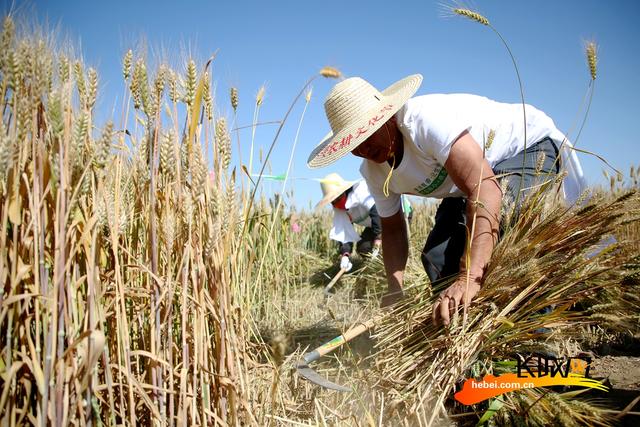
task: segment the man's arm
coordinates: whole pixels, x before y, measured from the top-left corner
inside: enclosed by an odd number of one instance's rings
[[[376,239],[380,238],[381,234],[382,227],[381,224],[381,218],[378,213],[375,203],[371,208],[369,212],[369,214],[371,222],[371,228],[373,232]]]
[[[382,217],[382,239],[383,257],[388,283],[388,293],[382,299],[381,306],[391,305],[402,297],[402,292],[403,276],[407,261],[408,255],[408,240],[405,221],[403,215],[402,209],[399,209],[397,213],[389,217]]]
[[[433,309],[433,319],[436,324],[441,320],[444,324],[448,324],[451,315],[461,303],[466,307],[480,289],[480,283],[498,237],[499,215],[502,193],[490,166],[484,157],[481,148],[466,130],[453,144],[448,158],[445,164],[445,168],[458,188],[467,195],[467,225],[469,233],[473,233],[470,248],[466,248],[460,264],[460,276],[454,283],[441,294]]]

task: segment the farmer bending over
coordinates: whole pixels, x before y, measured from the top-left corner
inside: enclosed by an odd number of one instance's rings
[[[381,306],[393,304],[402,297],[403,275],[408,255],[408,237],[401,210],[400,194],[410,194],[443,199],[436,213],[435,224],[426,241],[421,258],[425,269],[432,283],[457,275],[451,285],[440,294],[433,307],[433,322],[448,324],[452,314],[462,304],[466,307],[480,289],[484,272],[498,238],[500,208],[504,198],[509,203],[523,199],[529,189],[565,170],[563,192],[567,201],[575,201],[585,185],[579,162],[571,146],[549,117],[532,106],[526,104],[526,146],[524,133],[522,104],[503,104],[480,96],[465,94],[432,94],[411,98],[422,81],[422,75],[411,75],[380,92],[362,78],[349,78],[336,84],[325,100],[325,110],[332,132],[309,154],[308,165],[312,168],[327,166],[349,152],[364,159],[359,170],[367,183],[381,218],[384,261],[388,282],[388,292],[383,297]],[[467,226],[469,230],[475,215],[475,226],[468,266],[465,255]],[[471,278],[467,287],[467,275]]]
[[[334,208],[333,224],[329,235],[331,239],[339,242],[340,268],[350,272],[352,265],[350,258],[353,248],[353,242],[357,242],[356,250],[360,255],[370,254],[374,257],[378,255],[381,243],[381,221],[375,206],[373,198],[370,194],[366,182],[362,180],[355,182],[344,181],[338,173],[331,173],[321,180],[321,187],[323,194],[323,199],[316,205],[316,209],[320,208],[330,202]],[[354,227],[354,223],[365,227],[361,235],[357,233]]]

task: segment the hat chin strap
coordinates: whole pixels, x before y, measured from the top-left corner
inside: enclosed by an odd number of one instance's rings
[[[389,195],[389,185],[393,172],[395,168],[395,162],[396,160],[395,153],[391,153],[391,158],[393,159],[391,167],[388,175],[383,185],[383,193],[387,198]]]
[[[392,156],[394,153],[390,152],[393,148],[395,141],[395,137],[392,141],[390,133],[388,129],[388,121],[384,123],[385,130],[387,134],[389,143],[389,150],[388,157]]]
[[[391,137],[387,126],[387,122],[385,122],[384,126],[388,136],[389,144],[389,152],[387,162],[389,157],[392,158],[392,162],[390,170],[388,175],[383,185],[383,193],[387,198],[389,195],[389,185],[393,172],[395,168],[396,157],[395,156],[395,152],[391,152],[394,146],[395,142],[395,136],[392,142]]]

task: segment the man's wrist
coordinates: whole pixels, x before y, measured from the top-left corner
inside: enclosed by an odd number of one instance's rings
[[[461,269],[459,275],[459,279],[464,280],[466,281],[468,277],[470,283],[474,283],[479,285],[483,276],[483,274],[479,272],[475,272],[472,270],[468,271],[464,269]]]

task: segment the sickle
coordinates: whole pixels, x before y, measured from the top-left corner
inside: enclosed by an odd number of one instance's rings
[[[358,324],[347,331],[345,333],[334,338],[328,342],[318,347],[312,351],[304,354],[302,359],[296,363],[296,369],[299,375],[308,380],[322,387],[339,391],[351,391],[351,388],[336,384],[322,377],[311,368],[309,364],[339,347],[373,327],[380,317],[371,319],[366,322]]]

